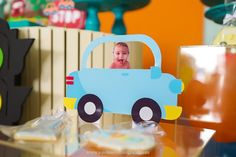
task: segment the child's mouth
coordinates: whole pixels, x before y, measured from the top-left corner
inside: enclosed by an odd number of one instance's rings
[[[123,63],[124,60],[122,59],[118,59],[118,62]]]

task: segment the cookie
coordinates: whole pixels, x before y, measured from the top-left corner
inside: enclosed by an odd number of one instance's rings
[[[155,138],[149,134],[145,134],[141,132],[132,130],[120,130],[118,131],[100,131],[94,132],[89,135],[88,136],[87,145],[94,146],[99,149],[107,152],[103,152],[105,153],[113,153],[142,154],[147,153],[154,148],[156,144],[155,142]]]

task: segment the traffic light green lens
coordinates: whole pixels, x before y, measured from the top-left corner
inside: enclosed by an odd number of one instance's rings
[[[3,59],[3,52],[1,48],[0,49],[0,69],[2,67]]]

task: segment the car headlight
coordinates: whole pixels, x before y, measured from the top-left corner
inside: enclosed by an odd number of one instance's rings
[[[170,90],[174,93],[179,94],[183,91],[183,84],[181,80],[177,79],[173,80],[172,80],[169,85]]]

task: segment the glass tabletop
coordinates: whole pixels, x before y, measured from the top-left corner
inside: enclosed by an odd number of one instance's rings
[[[9,138],[2,134],[0,134],[0,150],[4,150],[4,152],[10,152],[12,157],[14,157],[13,153],[23,156],[49,156],[58,157],[69,156],[73,157],[78,156],[114,156],[124,156],[124,154],[107,154],[100,151],[87,146],[82,145],[84,139],[81,139],[81,135],[84,135],[90,132],[101,129],[107,129],[112,127],[118,129],[121,125],[123,129],[131,129],[134,125],[129,116],[119,115],[121,118],[118,120],[113,120],[109,122],[104,123],[103,119],[106,115],[99,121],[93,124],[87,124],[83,122],[77,117],[77,112],[71,111],[70,115],[72,121],[70,130],[66,134],[68,135],[63,135],[55,142],[29,142],[15,141]],[[166,157],[173,156],[184,157],[188,157],[198,156],[204,148],[215,132],[214,130],[199,128],[192,127],[179,124],[175,122],[169,122],[161,121],[160,126],[161,130],[165,132],[165,135],[161,135],[157,134],[154,135],[156,142],[157,140],[160,144],[156,145],[154,149],[147,153],[140,156],[154,156],[156,157],[161,156]],[[5,156],[7,156],[10,153],[5,153]],[[132,157],[136,155],[131,154]],[[126,156],[130,156],[127,153]]]

